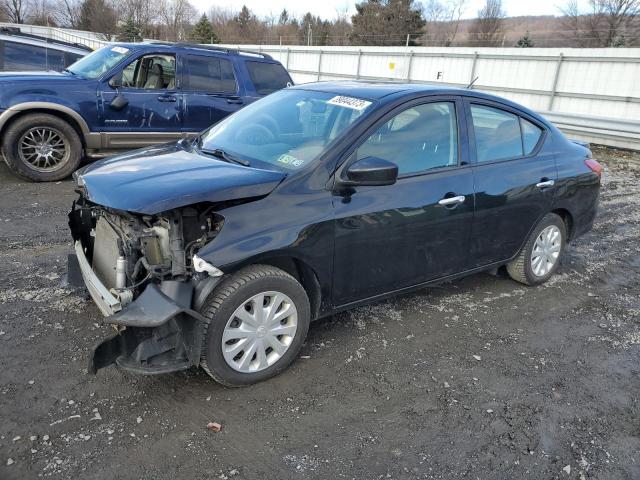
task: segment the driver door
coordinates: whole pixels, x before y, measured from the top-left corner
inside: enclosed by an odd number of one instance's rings
[[[468,252],[474,208],[473,176],[469,162],[462,102],[456,97],[441,98],[437,101],[417,103],[389,115],[375,131],[369,133],[366,139],[350,157],[346,164],[369,157],[376,157],[395,163],[398,167],[398,178],[396,184],[384,186],[355,186],[342,192],[334,192],[335,234],[333,301],[335,306],[343,306],[460,272],[468,268]]]
[[[100,126],[106,140],[105,148],[133,148],[180,138],[183,120],[183,102],[182,95],[176,83],[176,58],[174,54],[158,53],[142,55],[134,60],[103,85],[99,94],[100,102]],[[117,97],[121,97],[118,101],[114,102]]]

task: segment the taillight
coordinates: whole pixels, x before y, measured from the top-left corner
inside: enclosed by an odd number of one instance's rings
[[[587,167],[597,174],[600,179],[602,172],[603,168],[601,164],[595,160],[590,158],[585,160],[585,163]]]

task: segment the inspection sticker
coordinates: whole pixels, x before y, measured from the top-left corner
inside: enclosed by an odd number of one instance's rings
[[[288,166],[296,167],[300,167],[306,162],[302,159],[299,159],[291,155],[287,154],[283,154],[276,160],[280,163],[282,163]]]
[[[356,98],[344,96],[335,96],[327,102],[328,104],[345,107],[361,111],[367,108],[372,102]]]
[[[111,51],[121,54],[125,54],[129,52],[129,49],[119,46],[115,46],[111,48]]]

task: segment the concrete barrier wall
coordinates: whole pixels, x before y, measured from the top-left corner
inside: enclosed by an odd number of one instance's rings
[[[481,48],[395,47],[309,47],[251,46],[243,45],[239,48],[258,50],[269,54],[283,63],[291,73],[296,83],[343,79],[388,80],[441,84],[451,86],[464,87],[477,77],[473,88],[509,98],[545,115],[573,138],[624,148],[640,149],[640,48],[602,49]]]

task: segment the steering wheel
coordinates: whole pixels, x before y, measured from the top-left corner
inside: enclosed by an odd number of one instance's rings
[[[253,145],[263,145],[269,143],[274,143],[276,137],[273,132],[263,125],[255,123],[250,123],[239,128],[235,136],[235,140],[242,143]]]
[[[252,123],[250,123],[242,127],[240,127],[235,136],[236,140],[253,145],[263,145],[269,143],[274,143],[279,135],[279,127],[275,119],[271,116],[267,114],[262,114],[253,119]]]

